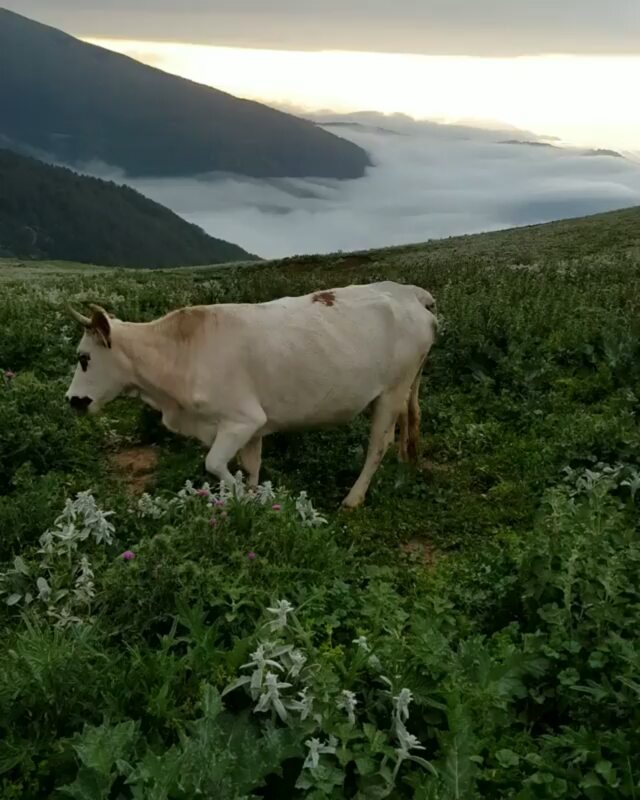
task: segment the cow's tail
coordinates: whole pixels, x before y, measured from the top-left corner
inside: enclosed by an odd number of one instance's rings
[[[431,293],[419,286],[412,286],[413,289],[418,300],[424,307],[435,315],[436,313],[436,302]]]
[[[416,297],[422,306],[430,312],[430,320],[433,332],[433,337],[437,336],[439,327],[438,322],[436,301],[432,294],[428,291],[418,286],[412,286]]]

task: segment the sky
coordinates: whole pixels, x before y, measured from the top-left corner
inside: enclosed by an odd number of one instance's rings
[[[200,0],[2,0],[8,8],[83,36],[183,42],[278,49],[329,49],[408,53],[495,56],[535,55],[545,53],[598,54],[637,54],[640,40],[640,6],[636,0]]]
[[[316,110],[402,112],[419,119],[512,125],[578,145],[640,150],[640,104],[631,98],[640,81],[640,0],[361,0],[95,0],[0,0],[13,10],[61,28],[88,41],[124,53],[159,68],[235,94],[293,110]]]

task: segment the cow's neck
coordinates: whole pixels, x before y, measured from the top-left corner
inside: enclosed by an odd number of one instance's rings
[[[185,408],[188,404],[188,394],[184,371],[184,345],[168,336],[151,323],[129,323],[124,330],[123,347],[130,361],[132,374],[132,386],[146,403],[166,414],[172,414]]]

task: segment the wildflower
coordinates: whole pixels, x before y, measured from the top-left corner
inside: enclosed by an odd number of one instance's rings
[[[400,741],[401,746],[403,750],[408,753],[410,749],[411,750],[427,750],[424,746],[420,744],[420,741],[417,736],[415,736],[411,733],[405,732]]]
[[[183,489],[178,492],[178,497],[184,500],[185,499],[190,496],[194,496],[196,493],[196,491],[191,480],[187,480]]]
[[[352,640],[352,643],[355,644],[366,653],[370,653],[371,649],[365,636],[361,636],[356,639]]]
[[[263,484],[259,485],[256,489],[256,500],[262,505],[266,505],[276,499],[273,489],[271,481],[267,481]]]
[[[203,488],[196,491],[196,495],[200,497],[208,498],[210,496],[210,492],[206,489]]]
[[[6,370],[4,373],[4,377],[9,381],[16,377],[16,373],[11,370]]]
[[[283,630],[287,625],[287,615],[293,611],[294,607],[286,600],[281,600],[273,607],[267,608],[267,611],[276,617],[267,624],[272,632]]]
[[[264,671],[269,667],[282,671],[283,667],[279,662],[274,660],[277,657],[282,653],[278,650],[273,651],[273,644],[267,642],[259,644],[256,650],[250,656],[250,662],[241,666],[240,669],[254,668],[254,672],[248,680],[240,679],[243,683],[249,682],[251,692],[255,699],[256,693],[260,691],[262,687],[264,679]],[[235,685],[241,685],[238,681]]]
[[[78,572],[78,576],[75,582],[75,587],[73,592],[76,598],[80,603],[87,604],[95,597],[95,588],[93,580],[94,574],[90,567],[90,563],[87,556],[82,556]]]
[[[271,708],[276,711],[281,720],[285,721],[287,717],[287,711],[280,695],[280,690],[291,687],[291,684],[286,682],[280,682],[276,674],[270,671],[266,673],[264,690],[254,710],[256,712],[260,712],[265,711]]]
[[[132,560],[136,557],[134,552],[130,550],[127,550],[123,552],[121,556],[123,560],[128,561]]]
[[[61,628],[65,628],[70,625],[75,624],[81,624],[82,620],[79,616],[72,615],[68,607],[64,607],[61,612],[57,612],[53,609],[49,609],[47,612],[48,615],[56,620],[55,627]]]
[[[306,686],[302,691],[298,692],[298,700],[290,700],[287,707],[292,711],[299,712],[300,720],[303,721],[311,714],[313,705],[314,698],[308,694],[309,690]]]
[[[248,560],[251,561],[255,560],[256,557],[256,553],[252,551],[250,551],[247,555]]]
[[[42,577],[38,577],[37,582],[38,593],[39,599],[46,603],[49,599],[51,594],[51,589],[46,579]]]
[[[278,512],[280,511],[282,507],[281,504],[280,504],[277,503],[272,505],[272,510]]]
[[[219,498],[215,498],[213,502],[213,504],[217,507],[223,507],[225,504],[225,499]]]
[[[241,470],[238,470],[234,477],[234,488],[235,496],[239,501],[246,497],[247,493],[247,487],[245,487],[243,474]]]
[[[283,654],[286,662],[288,662],[288,673],[290,677],[297,677],[306,663],[307,659],[303,652],[298,649],[291,648],[289,651]]]
[[[355,709],[358,702],[354,693],[348,690],[343,690],[340,697],[337,699],[336,704],[339,709],[344,709],[347,713],[348,719],[351,724],[355,724]]]
[[[406,757],[411,750],[425,750],[426,748],[420,744],[420,742],[416,736],[409,733],[404,726],[399,733],[399,738],[400,746],[396,751],[399,756]]]
[[[307,495],[306,491],[302,491],[296,500],[295,507],[304,525],[308,527],[317,527],[327,523],[326,518],[321,515],[316,511]]]
[[[67,552],[77,549],[78,543],[84,541],[92,536],[97,544],[112,544],[115,527],[107,518],[114,513],[110,511],[104,512],[98,508],[96,501],[90,491],[79,492],[74,500],[67,499],[63,512],[55,521],[55,527],[45,532],[40,538],[41,549],[40,554],[51,555],[55,552]]]
[[[217,519],[214,517],[212,517],[209,521],[209,525],[213,527],[215,527],[218,523]]]
[[[323,754],[335,754],[338,743],[336,737],[330,736],[328,744],[322,742],[316,738],[312,738],[306,741],[305,745],[310,749],[302,768],[316,768],[319,763],[319,757]]]
[[[137,509],[140,515],[144,517],[149,517],[153,519],[161,519],[167,512],[166,502],[159,498],[155,499],[145,492],[139,499],[137,503]]]
[[[403,688],[397,696],[393,697],[394,714],[397,721],[405,723],[409,716],[409,706],[413,699],[412,692],[407,688]]]

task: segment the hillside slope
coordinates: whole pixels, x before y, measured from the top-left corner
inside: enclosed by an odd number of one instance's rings
[[[201,229],[128,187],[97,179],[79,175],[68,169],[48,165],[10,151],[0,150],[0,255],[32,259],[56,259],[110,265],[149,267],[208,264],[251,259],[256,258],[238,246],[209,236]]]
[[[588,216],[497,231],[431,240],[426,242],[379,249],[318,255],[301,254],[283,259],[264,261],[255,267],[259,275],[269,274],[269,279],[285,283],[293,275],[309,274],[324,285],[342,285],[350,280],[361,282],[371,276],[407,281],[409,271],[442,267],[442,274],[464,268],[493,267],[507,266],[515,269],[534,266],[542,262],[557,263],[601,256],[607,260],[630,257],[640,258],[640,206]]]
[[[355,178],[362,176],[369,160],[362,148],[325,131],[310,122],[143,65],[127,57],[82,42],[59,31],[0,8],[0,141],[4,146],[31,148],[34,155],[49,154],[65,164],[76,165],[97,161],[122,168],[129,176],[165,176],[190,175],[213,171],[226,171],[259,177],[300,176]]]

